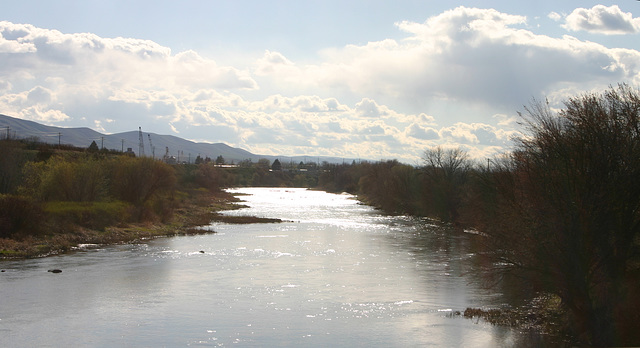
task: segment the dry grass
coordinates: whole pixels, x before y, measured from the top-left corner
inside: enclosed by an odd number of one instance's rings
[[[563,335],[564,328],[561,325],[563,312],[559,297],[549,294],[536,297],[526,305],[515,308],[487,309],[477,308],[468,308],[462,313],[456,312],[457,315],[462,314],[465,318],[470,319],[483,320],[495,325],[505,326],[534,331],[557,336]]]
[[[164,223],[156,222],[132,223],[116,226],[109,226],[100,230],[90,229],[73,224],[60,228],[49,226],[47,233],[31,236],[25,236],[18,239],[8,238],[0,238],[0,259],[42,257],[74,250],[78,244],[109,244],[126,243],[153,238],[178,235],[193,234],[216,233],[209,229],[198,227],[210,224],[214,221],[229,223],[267,223],[278,222],[282,220],[243,216],[237,217],[225,216],[217,213],[222,210],[240,209],[243,205],[237,204],[240,200],[226,192],[211,192],[203,190],[194,190],[183,195],[182,203],[174,212],[171,220]]]

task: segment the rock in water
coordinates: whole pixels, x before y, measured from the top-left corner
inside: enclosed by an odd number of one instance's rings
[[[48,271],[48,272],[55,273],[60,273],[63,271],[59,269],[51,269],[49,270]]]

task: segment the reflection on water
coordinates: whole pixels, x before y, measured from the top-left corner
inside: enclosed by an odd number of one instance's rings
[[[465,308],[499,305],[501,296],[482,289],[473,277],[474,256],[466,236],[449,233],[441,227],[406,217],[386,217],[357,202],[350,196],[298,189],[252,189],[234,190],[252,194],[243,197],[251,207],[226,213],[281,218],[290,221],[281,224],[213,225],[216,234],[158,239],[143,244],[115,246],[44,259],[1,262],[0,282],[0,346],[189,346],[331,346],[431,346],[454,347],[537,346],[539,338],[484,323],[451,316],[451,312]],[[45,272],[52,268],[62,268],[60,275]]]

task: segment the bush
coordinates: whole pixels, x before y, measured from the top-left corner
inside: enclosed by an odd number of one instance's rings
[[[110,184],[113,196],[119,199],[133,204],[138,207],[142,207],[148,201],[155,196],[164,193],[174,192],[177,179],[176,178],[175,172],[171,166],[162,162],[149,158],[120,157],[112,163],[112,171]]]
[[[94,229],[101,230],[109,226],[113,226],[128,221],[131,215],[131,206],[124,202],[119,201],[113,202],[87,202],[57,201],[55,202],[48,202],[45,206],[44,210],[50,217],[51,222],[58,227],[68,227],[74,224],[84,227]]]
[[[38,234],[41,232],[41,226],[44,216],[41,205],[37,202],[31,199],[24,197],[9,195],[0,195],[0,238],[13,238]]]
[[[198,165],[195,171],[195,183],[200,187],[202,187],[212,191],[218,190],[220,188],[222,179],[221,178],[221,171],[217,168],[211,163],[204,163]]]
[[[103,162],[87,158],[82,158],[73,160],[59,156],[50,158],[47,162],[28,162],[24,167],[25,180],[19,192],[29,196],[47,201],[97,201],[105,198],[107,184]]]

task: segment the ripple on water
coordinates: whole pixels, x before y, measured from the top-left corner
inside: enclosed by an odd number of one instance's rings
[[[256,194],[243,197],[251,207],[228,213],[288,219],[293,223],[240,225],[215,224],[216,234],[155,239],[138,244],[107,247],[98,251],[3,264],[2,281],[10,286],[0,286],[2,309],[2,346],[12,346],[83,345],[111,342],[116,346],[227,346],[237,344],[245,346],[395,346],[474,347],[519,346],[512,333],[459,318],[453,320],[448,314],[469,307],[481,307],[497,302],[500,297],[482,290],[473,276],[473,261],[476,257],[464,239],[477,236],[468,233],[452,235],[427,221],[397,216],[384,216],[346,196],[294,189],[238,189]],[[53,277],[45,271],[54,268],[66,269],[62,277]]]

